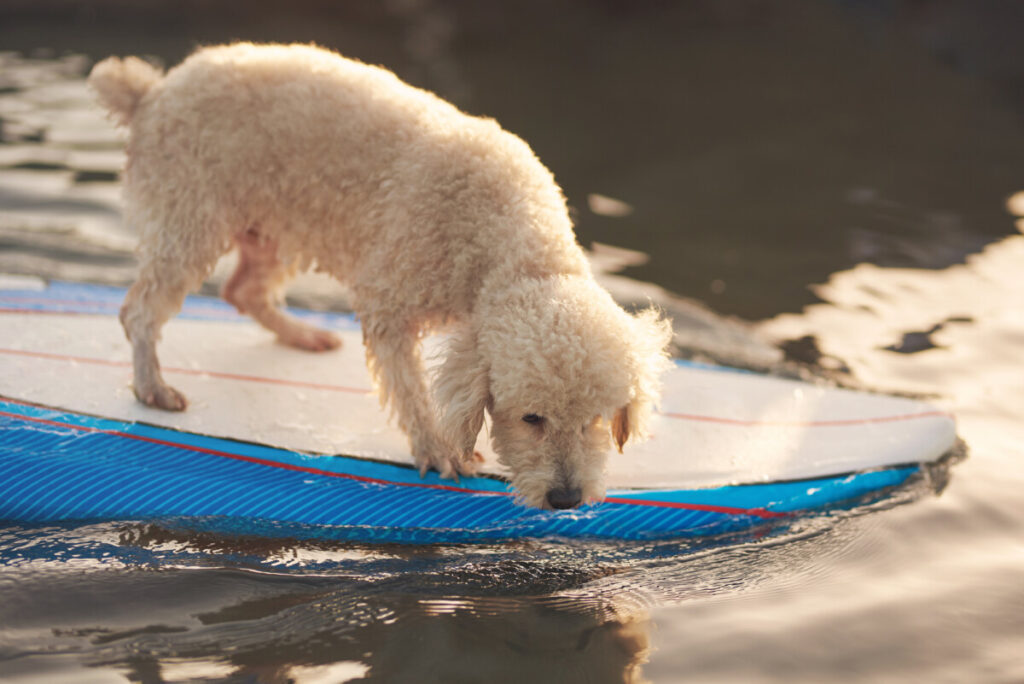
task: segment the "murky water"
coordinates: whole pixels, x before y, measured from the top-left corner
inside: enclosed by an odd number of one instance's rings
[[[923,395],[956,414],[969,454],[939,494],[934,481],[849,514],[800,521],[764,537],[637,545],[536,543],[474,547],[391,547],[216,537],[124,522],[40,527],[0,525],[0,681],[416,681],[1024,681],[1024,309],[1024,242],[1006,199],[1024,187],[1024,48],[1018,38],[1024,15],[1013,3],[744,1],[683,3],[527,2],[502,6],[422,0],[347,3],[345,9],[307,0],[279,5],[216,3],[183,11],[176,3],[7,3],[0,11],[0,81],[0,271],[112,283],[131,280],[133,236],[120,224],[118,190],[122,137],[106,123],[83,83],[90,62],[111,53],[153,54],[173,64],[195,44],[232,38],[314,40],[388,67],[475,112],[491,114],[531,142],[566,188],[584,245],[597,241],[593,260],[623,302],[653,298],[675,314],[679,352],[785,373],[813,374],[876,390]],[[331,283],[307,278],[295,301],[320,306],[344,304]]]

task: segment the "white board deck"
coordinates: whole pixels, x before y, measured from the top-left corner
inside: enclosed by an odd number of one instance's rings
[[[203,318],[177,318],[166,324],[159,352],[166,380],[186,394],[191,404],[185,413],[169,413],[140,405],[131,392],[130,350],[116,317],[116,308],[56,302],[47,289],[34,292],[21,280],[0,281],[0,396],[125,421],[138,421],[212,436],[241,439],[299,451],[357,456],[406,463],[410,460],[405,436],[392,426],[371,391],[357,322],[334,318],[344,342],[341,350],[316,354],[286,348],[253,322],[226,311],[217,301],[192,298],[186,310],[200,308]],[[877,395],[728,370],[680,365],[667,373],[663,399],[653,425],[653,438],[609,457],[609,488],[694,488],[818,477],[894,465],[934,461],[950,449],[956,438],[953,418],[929,404],[909,399]],[[503,473],[482,435],[478,446],[485,457],[484,472]]]

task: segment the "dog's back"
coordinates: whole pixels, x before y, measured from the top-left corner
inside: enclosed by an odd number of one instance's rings
[[[256,45],[243,43],[200,50],[160,79],[137,60],[120,62],[120,81],[111,59],[97,66],[91,79],[104,100],[131,129],[126,187],[126,214],[145,240],[152,230],[183,231],[210,245],[227,245],[235,233],[254,225],[278,241],[282,259],[314,260],[343,280],[358,280],[359,271],[384,267],[374,258],[378,247],[387,245],[392,263],[398,247],[408,261],[434,254],[439,244],[480,245],[481,231],[502,231],[491,242],[509,243],[510,231],[526,231],[515,241],[543,246],[554,236],[531,237],[530,232],[559,233],[559,243],[573,240],[564,200],[553,178],[524,142],[488,119],[468,116],[434,95],[403,83],[389,71],[350,60],[328,51],[305,45]]]

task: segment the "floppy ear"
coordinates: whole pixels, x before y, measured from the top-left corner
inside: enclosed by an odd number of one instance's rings
[[[667,348],[672,336],[671,322],[660,316],[659,311],[648,309],[630,317],[632,349],[631,348],[632,383],[629,402],[614,413],[610,426],[613,439],[620,453],[627,440],[642,440],[649,436],[649,426],[650,418],[660,394],[660,375],[671,365],[668,359]]]
[[[629,437],[629,425],[630,427],[628,406],[624,406],[616,411],[611,422],[611,433],[619,453],[622,453],[623,447]]]
[[[445,359],[436,372],[433,388],[438,412],[438,427],[443,437],[464,456],[471,453],[483,423],[485,410],[491,402],[489,388],[488,369],[477,351],[476,336],[472,331],[464,330],[454,334],[448,344]]]
[[[634,400],[617,410],[613,416],[610,424],[612,437],[620,454],[623,452],[623,447],[628,440],[640,441],[648,437],[647,425],[649,420],[649,415],[653,409],[652,397],[645,397]]]

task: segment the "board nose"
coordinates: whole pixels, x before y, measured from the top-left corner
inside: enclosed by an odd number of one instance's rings
[[[581,490],[578,488],[556,488],[548,491],[547,496],[547,501],[552,508],[559,510],[569,509],[574,508],[580,504],[581,498]]]

